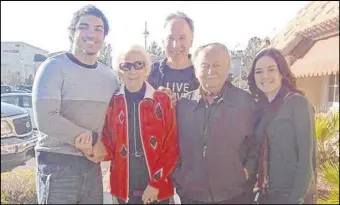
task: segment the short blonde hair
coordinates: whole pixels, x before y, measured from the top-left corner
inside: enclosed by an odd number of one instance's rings
[[[147,70],[147,72],[148,76],[151,70],[152,63],[151,58],[149,54],[142,46],[136,45],[132,45],[123,51],[119,53],[117,59],[115,68],[118,72],[119,68],[120,70],[119,65],[123,60],[126,56],[132,53],[138,53],[142,55],[144,59],[145,63],[145,67]]]

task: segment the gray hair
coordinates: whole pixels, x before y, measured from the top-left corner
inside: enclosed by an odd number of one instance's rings
[[[165,28],[169,22],[175,18],[181,18],[185,20],[193,34],[194,34],[194,24],[192,19],[187,16],[184,12],[177,11],[173,13],[172,13],[167,16],[165,20],[164,27]]]
[[[210,46],[214,46],[223,48],[228,54],[230,56],[228,48],[224,44],[216,42],[212,43],[205,44],[203,45],[198,47],[195,51],[192,57],[193,61],[195,61],[199,53],[205,48]]]
[[[194,64],[195,66],[197,57],[201,51],[205,48],[210,47],[208,46],[215,47],[219,47],[224,49],[228,55],[229,59],[230,57],[229,51],[227,47],[227,46],[224,45],[224,44],[216,42],[212,43],[205,44],[203,45],[198,47],[195,51],[192,56],[192,61]],[[229,65],[231,63],[230,61]]]
[[[115,68],[118,72],[119,68],[119,65],[128,54],[134,53],[138,53],[142,55],[144,59],[145,63],[145,67],[147,70],[147,76],[148,76],[151,70],[152,62],[149,54],[142,46],[138,45],[132,45],[118,55],[117,61],[116,61],[117,63],[115,67]]]

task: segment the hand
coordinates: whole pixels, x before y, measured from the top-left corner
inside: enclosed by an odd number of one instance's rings
[[[244,170],[246,180],[250,179],[249,178],[249,175],[247,169],[245,167]]]
[[[152,203],[158,199],[158,195],[159,191],[158,189],[153,187],[149,185],[148,185],[145,190],[142,197],[142,200],[144,204],[148,204]]]
[[[95,163],[97,163],[101,161],[104,161],[105,157],[107,154],[106,149],[102,141],[100,140],[102,139],[98,139],[97,143],[94,145],[92,151],[93,149],[93,155],[84,155],[88,158],[87,159]]]
[[[92,146],[92,136],[91,136],[86,132],[83,133],[79,135],[75,138],[75,147],[85,154],[88,155],[93,155]]]
[[[107,154],[106,148],[101,139],[98,139],[97,143],[94,145],[93,150],[93,154],[97,157],[105,157]]]
[[[160,86],[158,89],[158,90],[167,92],[170,97],[172,104],[172,105],[174,108],[177,102],[177,100],[176,95],[173,94],[170,88],[165,88],[167,87]]]
[[[105,157],[106,156],[102,157],[96,157],[98,156],[84,154],[85,156],[88,160],[93,162],[94,163],[98,163],[102,161],[104,161]]]

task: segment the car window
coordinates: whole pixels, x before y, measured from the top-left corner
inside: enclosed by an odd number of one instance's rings
[[[4,102],[15,105],[20,106],[19,103],[19,97],[17,96],[2,96],[1,99],[2,102]]]
[[[32,101],[30,96],[22,96],[22,107],[27,108],[32,108]]]
[[[3,93],[7,93],[11,92],[11,88],[8,86],[1,86],[1,95]]]

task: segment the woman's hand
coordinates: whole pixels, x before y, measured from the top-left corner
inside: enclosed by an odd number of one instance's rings
[[[158,199],[158,195],[159,191],[158,189],[153,187],[149,185],[148,185],[143,194],[142,199],[142,200],[144,204],[148,204],[152,203]]]

